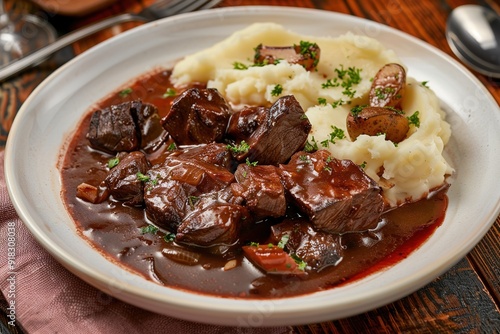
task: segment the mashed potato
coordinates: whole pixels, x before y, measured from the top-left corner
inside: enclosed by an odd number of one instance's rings
[[[382,186],[385,198],[392,205],[422,198],[432,189],[444,184],[446,176],[454,171],[441,154],[452,133],[437,98],[431,90],[411,78],[407,78],[407,85],[402,105],[407,117],[418,111],[420,126],[411,125],[407,138],[397,145],[385,139],[385,135],[373,136],[361,135],[354,142],[350,140],[346,130],[346,118],[352,107],[367,104],[372,79],[380,68],[387,63],[402,63],[392,50],[386,49],[374,39],[349,33],[335,38],[306,36],[288,31],[279,25],[271,23],[257,23],[237,32],[226,39],[209,48],[188,56],[174,66],[172,77],[176,85],[180,86],[192,82],[207,82],[209,87],[218,89],[228,102],[236,108],[243,105],[270,105],[281,96],[294,95],[304,109],[312,125],[309,142],[329,150],[335,158],[349,159],[363,166],[367,174]],[[317,43],[322,51],[317,71],[306,71],[302,66],[281,61],[277,65],[252,66],[255,47],[260,44],[271,46],[289,46],[305,41]],[[346,138],[331,139],[331,132],[343,130]],[[355,84],[341,85],[356,76]],[[278,85],[281,91],[278,95],[275,90]],[[242,69],[236,69],[234,63],[239,64]]]

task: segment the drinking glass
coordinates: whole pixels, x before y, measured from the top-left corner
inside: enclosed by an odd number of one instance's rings
[[[56,30],[45,20],[38,16],[15,10],[11,10],[7,11],[5,6],[3,0],[0,0],[0,68],[15,60],[20,58],[54,41],[56,37]]]

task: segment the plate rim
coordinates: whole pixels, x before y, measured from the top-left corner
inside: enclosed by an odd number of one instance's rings
[[[39,85],[28,98],[21,108],[13,124],[6,144],[4,165],[6,182],[9,195],[18,215],[38,242],[65,267],[74,273],[84,274],[86,282],[95,286],[94,280],[101,281],[109,278],[93,271],[72,258],[57,245],[51,243],[49,236],[45,234],[27,213],[23,204],[18,199],[22,194],[21,189],[16,189],[15,178],[11,177],[14,167],[14,157],[12,153],[14,144],[12,139],[18,136],[18,125],[28,111],[28,107],[34,97],[68,68],[90,53],[100,49],[112,46],[116,41],[127,38],[130,34],[135,34],[142,30],[148,29],[150,26],[179,20],[194,19],[211,15],[229,15],[246,12],[251,15],[263,11],[272,11],[305,13],[329,16],[333,18],[338,16],[377,26],[383,30],[398,34],[423,48],[428,49],[452,63],[480,88],[483,94],[496,103],[491,94],[473,74],[453,58],[439,49],[411,35],[386,25],[363,18],[341,13],[309,8],[302,8],[283,6],[241,6],[218,8],[200,12],[184,14],[164,19],[137,27],[111,38],[76,57],[58,69]],[[428,283],[434,278],[446,271],[465,256],[484,236],[493,224],[500,211],[500,200],[490,214],[490,224],[486,224],[475,238],[471,239],[467,247],[462,248],[461,252],[443,262],[441,268],[434,268],[431,273],[426,273],[425,278],[422,282],[422,274],[417,277],[407,277],[395,286],[387,287],[374,292],[370,295],[358,296],[349,299],[351,305],[368,300],[371,306],[364,311],[387,304],[417,290]],[[139,290],[125,282],[124,291],[140,298],[145,296],[149,299],[162,304],[166,300],[145,289]],[[212,304],[207,300],[206,306],[198,305],[201,310],[208,306],[216,311],[233,312],[225,316],[234,317],[239,315],[246,310],[235,304],[229,308]],[[296,312],[303,312],[299,305],[285,304],[275,313],[278,323],[297,324],[293,322],[288,322],[286,317],[280,321],[280,317],[276,315],[285,315]],[[171,306],[185,308],[190,308],[194,305],[177,299],[177,304]],[[308,308],[308,312],[325,312],[325,305]],[[392,292],[396,291],[391,298],[380,300],[379,296]],[[300,298],[300,296],[280,299],[285,300]],[[338,317],[325,316],[330,320]],[[420,277],[419,285],[414,283]],[[348,316],[339,312],[340,317]],[[335,308],[336,304],[328,307]],[[211,296],[207,299],[217,298]],[[408,285],[413,287],[408,289]],[[361,313],[357,312],[349,315]]]

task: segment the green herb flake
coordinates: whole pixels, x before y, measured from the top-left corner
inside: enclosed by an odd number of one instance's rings
[[[259,243],[257,242],[251,242],[250,241],[249,246],[254,247],[258,247],[259,245]]]
[[[243,140],[242,140],[239,145],[233,145],[229,144],[225,147],[233,153],[236,154],[248,153],[250,146]]]
[[[249,158],[247,156],[246,161],[246,165],[251,166],[249,167],[253,167],[257,166],[258,162],[258,161],[251,162]]]
[[[294,261],[295,261],[298,266],[299,269],[301,270],[305,270],[306,266],[307,268],[307,263],[295,254],[290,254],[290,255]]]
[[[173,151],[177,149],[177,145],[173,142],[172,143],[171,142],[167,148],[168,151]]]
[[[337,78],[329,79],[324,83],[320,86],[324,89],[336,87],[341,86],[343,89],[342,94],[352,99],[355,96],[356,90],[353,89],[355,85],[359,84],[361,81],[361,69],[354,67],[349,67],[348,69],[344,69],[343,65],[340,65],[340,67],[333,70],[337,73]],[[345,103],[349,103],[349,101]]]
[[[189,196],[188,198],[188,202],[191,208],[194,209],[195,204],[200,200],[200,198],[196,196]]]
[[[156,226],[152,225],[147,225],[149,226],[142,227],[141,230],[141,234],[156,234],[158,232],[158,228]]]
[[[111,169],[118,165],[120,161],[121,160],[117,157],[114,158],[110,159],[109,158],[107,165],[109,169]]]
[[[428,83],[428,81],[422,81],[421,84],[423,87],[428,88],[429,88]]]
[[[233,69],[238,70],[247,70],[248,68],[248,66],[240,62],[233,62]]]
[[[283,87],[279,84],[276,84],[272,90],[271,93],[271,95],[276,97],[277,96],[281,95],[283,91]]]
[[[173,97],[177,95],[177,92],[172,88],[168,88],[162,96],[164,98]]]
[[[319,105],[325,105],[327,104],[327,100],[324,98],[318,98],[317,100]]]
[[[313,135],[310,142],[308,139],[305,144],[304,151],[308,152],[309,153],[313,152],[318,150],[318,145]]]
[[[334,88],[340,86],[340,84],[337,79],[337,78],[333,79],[327,79],[327,80],[324,84],[323,82],[321,86],[323,89]]]
[[[169,242],[173,242],[175,239],[175,234],[173,233],[169,233],[165,234],[163,238],[165,240],[163,241]]]
[[[138,172],[136,175],[137,179],[142,182],[146,182],[150,181],[150,178],[146,175],[142,174],[144,173]]]
[[[337,142],[334,140],[338,139],[342,139],[346,138],[345,134],[343,130],[335,126],[331,126],[332,130],[333,130],[329,135],[329,142],[332,142],[330,143],[334,144]]]
[[[132,88],[128,87],[129,88],[126,88],[122,90],[118,93],[119,96],[123,98],[128,96],[129,95],[133,92]]]
[[[418,128],[420,126],[419,111],[415,111],[411,116],[407,117],[409,121],[409,123],[414,125],[414,126]]]
[[[366,160],[365,162],[364,160],[363,163],[359,166],[364,169],[365,169],[367,164]]]
[[[353,116],[358,116],[359,112],[360,114],[362,110],[366,107],[368,106],[364,105],[358,105],[354,107],[350,109],[350,111]]]
[[[290,237],[288,234],[284,234],[281,238],[281,240],[279,241],[277,246],[282,249],[284,248],[288,241]]]
[[[334,109],[338,107],[339,106],[343,105],[345,102],[341,99],[336,101],[335,101],[331,103],[332,108],[334,108]]]
[[[403,114],[405,113],[401,110],[395,108],[391,106],[386,106],[383,108],[390,110],[399,114]]]

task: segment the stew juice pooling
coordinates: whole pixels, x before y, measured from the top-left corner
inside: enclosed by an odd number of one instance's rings
[[[246,241],[231,246],[209,245],[202,247],[192,247],[190,242],[176,242],[173,234],[164,226],[154,227],[145,212],[143,204],[127,205],[111,196],[95,203],[77,198],[77,188],[83,183],[99,187],[110,171],[109,163],[115,155],[92,149],[86,136],[90,126],[92,113],[88,114],[78,127],[69,144],[61,168],[64,201],[82,236],[87,239],[104,255],[152,281],[171,287],[212,295],[243,298],[277,298],[304,294],[327,289],[355,280],[394,264],[406,257],[423,243],[443,221],[447,205],[446,186],[434,192],[432,196],[413,203],[407,204],[382,214],[375,224],[375,228],[362,232],[324,234],[304,232],[311,244],[323,239],[331,243],[328,247],[318,246],[311,251],[314,270],[294,268],[293,274],[278,274],[262,270],[245,255],[242,248],[261,247],[266,253],[266,246],[280,253],[277,244],[289,242],[289,248],[297,240],[275,239],[286,234],[282,231],[297,231],[298,226],[308,226],[308,218],[297,206],[288,202],[285,214],[281,217],[265,217],[255,222],[245,236]],[[162,119],[174,100],[181,92],[175,90],[170,81],[170,71],[158,70],[139,78],[128,87],[116,92],[98,104],[95,111],[128,101],[142,100],[144,104],[149,103],[157,107],[159,115]],[[167,138],[161,145],[152,145],[147,150],[146,156],[151,166],[164,161],[174,148],[172,140]],[[248,160],[242,163],[240,178],[245,176],[257,163]],[[296,157],[298,171],[302,160],[310,159],[314,164],[317,158],[314,154],[308,155],[298,153]],[[203,196],[191,196],[188,202],[193,207],[204,200]],[[147,193],[154,186],[150,180],[144,186]],[[196,84],[197,88],[204,89],[204,84]],[[314,165],[307,162],[306,167]]]

